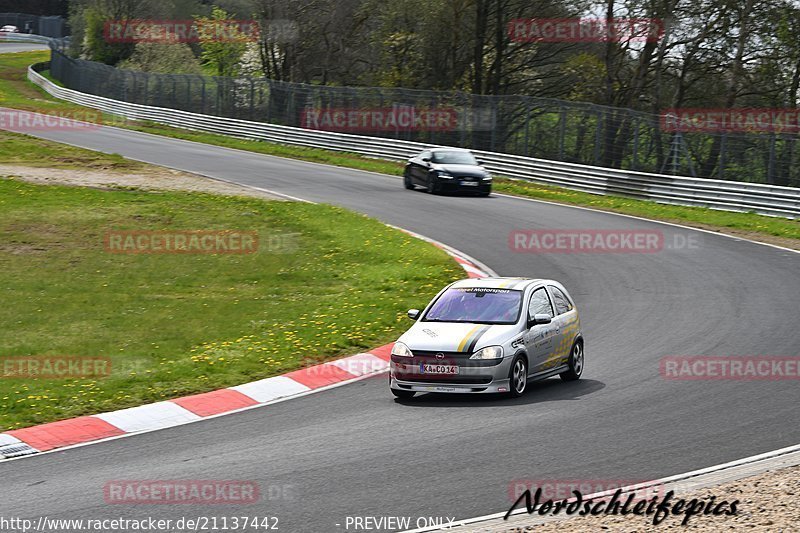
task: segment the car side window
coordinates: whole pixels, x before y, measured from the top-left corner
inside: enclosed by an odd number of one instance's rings
[[[560,315],[572,310],[573,306],[568,297],[559,289],[553,286],[548,286],[553,296],[557,313]]]
[[[432,152],[430,151],[424,151],[419,155],[419,159],[422,160],[426,158],[431,159],[432,157]]]
[[[546,314],[552,318],[554,315],[552,305],[545,289],[543,287],[537,289],[532,293],[528,309],[528,316],[530,320],[537,314]]]

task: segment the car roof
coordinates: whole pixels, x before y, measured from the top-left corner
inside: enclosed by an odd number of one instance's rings
[[[488,277],[484,278],[473,278],[465,279],[454,282],[451,286],[453,288],[475,288],[479,287],[490,288],[504,288],[518,290],[523,290],[533,284],[550,281],[542,279],[518,277]]]
[[[434,152],[441,151],[449,151],[447,152],[453,151],[470,152],[470,150],[462,148],[458,148],[454,147],[455,148],[441,147],[432,147],[434,148],[429,148],[424,151],[430,151]]]

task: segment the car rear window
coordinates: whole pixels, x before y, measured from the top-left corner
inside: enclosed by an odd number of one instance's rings
[[[553,296],[557,314],[562,314],[572,310],[573,306],[565,294],[559,289],[553,286],[548,286]]]

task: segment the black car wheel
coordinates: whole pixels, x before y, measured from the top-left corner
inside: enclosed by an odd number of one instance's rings
[[[429,174],[427,182],[426,191],[431,194],[436,194],[439,192],[439,188],[437,184],[436,183],[434,176],[430,175]]]
[[[407,169],[404,173],[403,180],[404,186],[406,189],[411,190],[415,189],[415,187],[413,183],[409,174],[409,173]]]

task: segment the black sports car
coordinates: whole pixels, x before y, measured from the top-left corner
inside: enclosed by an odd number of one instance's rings
[[[491,174],[481,166],[469,150],[450,148],[434,148],[424,150],[419,154],[409,159],[404,171],[404,184],[407,189],[414,189],[416,185],[423,185],[429,193],[448,192],[467,192],[487,197],[491,192],[492,178]]]

